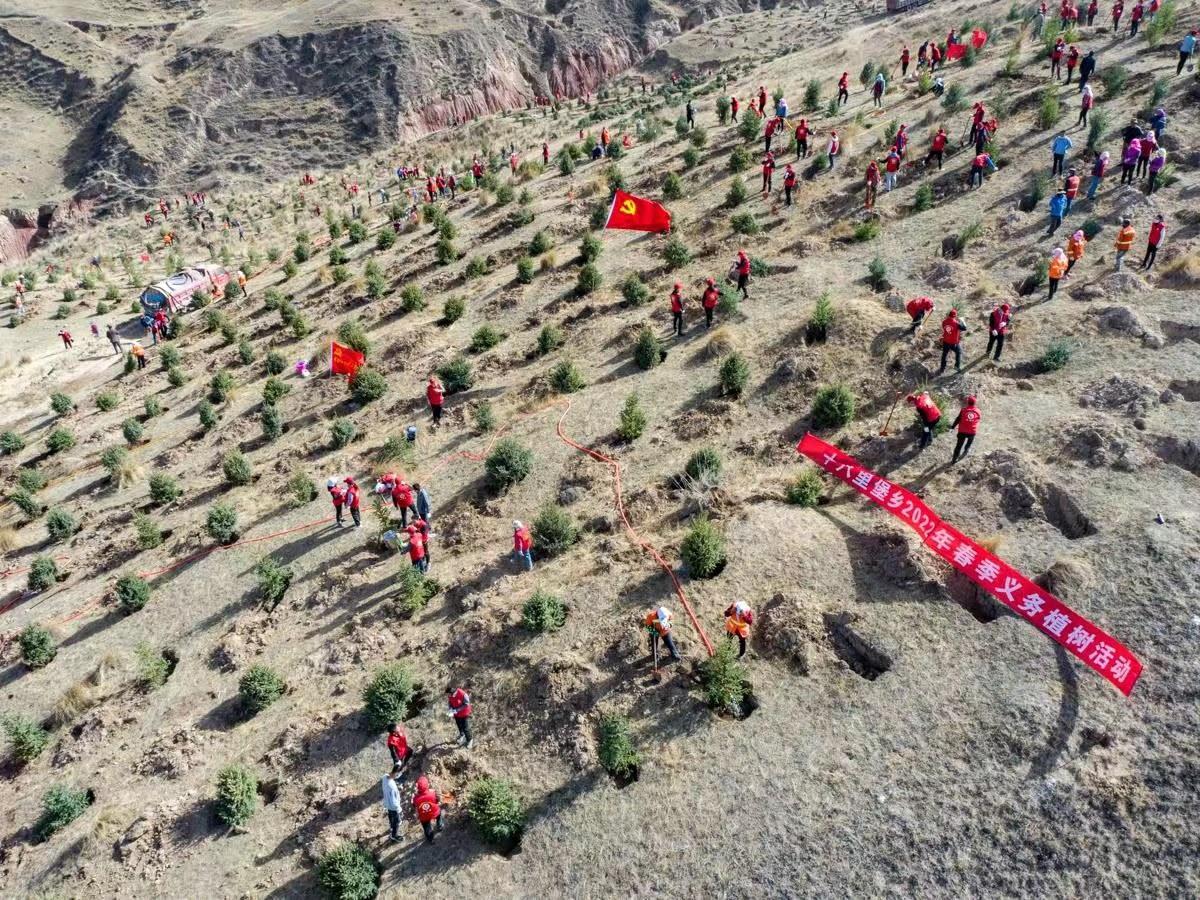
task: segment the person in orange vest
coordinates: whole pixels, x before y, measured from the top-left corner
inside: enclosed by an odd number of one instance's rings
[[[864,208],[871,209],[874,205],[877,198],[878,187],[880,180],[879,166],[873,158],[868,164],[865,175],[865,197]]]
[[[785,205],[790,207],[792,204],[792,194],[796,184],[797,177],[792,164],[786,164],[784,178]]]
[[[523,561],[526,570],[531,571],[533,567],[532,554],[532,538],[529,529],[518,520],[514,520],[512,524],[513,528],[513,560],[519,558]]]
[[[670,306],[673,322],[672,327],[674,335],[682,337],[684,332],[682,290],[683,286],[681,282],[676,282],[670,295]]]
[[[1059,282],[1066,274],[1068,262],[1065,252],[1061,247],[1056,247],[1052,251],[1047,270],[1049,290],[1047,301],[1052,300],[1057,290]]]
[[[1066,247],[1067,267],[1064,277],[1068,277],[1077,261],[1083,257],[1087,241],[1085,234],[1081,229],[1073,233],[1069,239]]]
[[[992,352],[993,344],[995,348],[994,361],[999,362],[1011,319],[1011,308],[1008,302],[994,307],[989,316],[989,339],[985,353],[985,357]]]
[[[951,309],[942,323],[942,342],[941,363],[937,374],[941,375],[945,372],[948,354],[954,352],[956,372],[961,372],[961,335],[967,333],[967,329],[959,319],[956,309]]]
[[[660,641],[665,645],[673,661],[681,660],[671,633],[672,627],[672,614],[664,605],[647,612],[643,618],[643,624],[649,633],[652,653],[657,661],[657,649]]]
[[[439,426],[442,414],[444,400],[445,390],[439,379],[435,376],[430,376],[427,384],[426,395],[432,414],[432,423],[435,427]]]
[[[939,127],[931,142],[931,148],[925,159],[926,166],[932,158],[937,160],[939,171],[943,166],[945,148],[948,141],[948,137],[943,127]]]
[[[447,715],[454,719],[459,735],[458,742],[467,749],[471,749],[473,742],[470,727],[470,718],[472,714],[471,698],[469,692],[469,684],[464,682],[461,686],[455,687],[452,683],[448,688],[448,708]]]
[[[145,369],[148,363],[145,350],[138,341],[134,341],[131,346],[130,351],[136,361],[138,370]],[[70,337],[69,333],[64,332],[64,340],[70,342]]]
[[[950,426],[958,429],[956,444],[952,457],[952,464],[967,456],[976,435],[981,416],[976,404],[976,397],[968,396],[963,407]]]
[[[1073,202],[1077,195],[1079,190],[1081,180],[1076,169],[1070,168],[1064,180],[1064,185],[1063,190],[1066,197],[1066,204],[1064,214],[1069,214],[1071,210]]]
[[[346,499],[346,490],[343,486],[339,485],[336,478],[329,478],[327,481],[327,490],[330,495],[334,508],[336,519],[336,527],[343,527],[342,518],[343,506]]]
[[[417,779],[415,795],[412,802],[417,817],[422,826],[427,843],[433,843],[436,834],[442,831],[444,827],[444,813],[441,807],[441,797],[431,788],[427,777],[423,775]]]
[[[837,104],[840,106],[848,102],[849,92],[848,94],[849,73],[844,71],[840,77],[837,84]]]
[[[907,333],[914,334],[921,325],[926,315],[934,310],[934,302],[928,296],[921,296],[912,299],[906,305],[906,310],[912,321]]]
[[[247,282],[247,277],[243,271],[240,269],[236,271],[236,282],[239,289],[240,289],[242,298],[248,297]]]
[[[1115,270],[1118,272],[1122,271],[1125,256],[1131,248],[1136,237],[1136,233],[1132,226],[1130,217],[1122,218],[1122,226],[1118,231],[1114,245],[1116,251],[1115,258]]]
[[[747,253],[744,249],[740,249],[732,268],[736,272],[737,278],[737,290],[741,291],[744,299],[749,300],[748,287],[751,271],[751,262]]]
[[[705,329],[711,328],[714,312],[718,304],[720,297],[720,293],[716,286],[714,278],[708,277],[706,280],[706,286],[702,298],[702,306],[705,312]]]
[[[738,601],[725,609],[725,630],[730,639],[736,637],[739,642],[739,659],[745,656],[751,626],[753,622],[753,611],[745,601]]]
[[[933,440],[933,430],[941,417],[941,413],[934,401],[927,391],[923,391],[919,395],[915,393],[908,395],[907,401],[915,406],[922,428],[922,434],[919,449],[923,450]]]

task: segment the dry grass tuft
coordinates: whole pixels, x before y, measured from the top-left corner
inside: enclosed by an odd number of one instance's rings
[[[15,528],[8,526],[0,527],[0,552],[9,552],[15,549],[19,546],[18,533]]]
[[[721,359],[737,349],[738,343],[734,332],[726,326],[719,326],[712,334],[706,344],[704,350],[706,357],[710,359]]]
[[[1179,256],[1164,267],[1160,281],[1174,287],[1191,289],[1200,288],[1200,251],[1194,251]]]
[[[145,477],[145,469],[132,458],[128,458],[113,472],[112,477],[118,487],[122,489],[139,481]]]
[[[97,703],[99,699],[99,692],[91,684],[90,677],[82,682],[76,684],[67,689],[53,707],[51,717],[56,727],[63,727],[69,724]]]

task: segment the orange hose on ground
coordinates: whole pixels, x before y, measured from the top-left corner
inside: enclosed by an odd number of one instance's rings
[[[563,423],[571,408],[571,400],[565,399],[563,411],[557,422],[556,431],[558,438],[568,445],[609,467],[613,476],[615,503],[625,528],[633,542],[641,549],[650,555],[666,573],[671,580],[674,590],[685,610],[690,622],[702,641],[709,655],[714,655],[714,648],[699,622],[673,569],[664,559],[656,548],[640,536],[629,520],[623,502],[620,462],[616,459],[578,443],[566,435],[563,429]]]

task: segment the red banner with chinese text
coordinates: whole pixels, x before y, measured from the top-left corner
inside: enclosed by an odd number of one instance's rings
[[[920,534],[924,543],[946,562],[1107,679],[1126,696],[1130,694],[1142,671],[1142,665],[1128,649],[1001,559],[944,522],[926,504],[905,488],[890,483],[835,447],[807,433],[796,448],[799,453],[902,520]]]
[[[334,341],[331,345],[331,375],[343,374],[352,377],[365,362],[364,354],[342,345]]]

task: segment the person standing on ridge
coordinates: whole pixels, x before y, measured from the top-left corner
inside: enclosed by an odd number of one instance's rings
[[[958,429],[956,444],[952,457],[952,464],[967,456],[975,438],[981,417],[974,396],[967,396],[964,405],[950,427]]]
[[[471,698],[468,690],[470,684],[464,683],[456,688],[452,683],[448,689],[448,708],[447,715],[454,719],[459,735],[458,742],[466,749],[471,749],[473,742],[470,726],[470,718],[472,714]]]
[[[942,337],[941,364],[937,374],[941,375],[945,372],[948,354],[953,353],[955,358],[955,366],[956,372],[961,372],[961,336],[968,331],[959,319],[956,309],[951,309],[942,323]]]
[[[1007,302],[998,306],[994,306],[989,316],[989,339],[985,353],[985,357],[992,352],[993,344],[995,349],[994,361],[999,362],[1011,320],[1011,307]]]
[[[518,520],[514,520],[512,524],[513,528],[513,559],[519,559],[523,561],[526,571],[532,571],[533,566],[532,555],[532,538],[529,529]]]
[[[682,337],[684,332],[682,291],[683,287],[682,283],[676,282],[670,295],[670,307],[672,315],[672,332],[674,336]]]
[[[1136,237],[1136,233],[1132,226],[1130,217],[1122,218],[1122,226],[1118,232],[1114,244],[1115,252],[1115,271],[1121,272],[1123,268],[1123,262],[1126,255],[1131,248]]]

